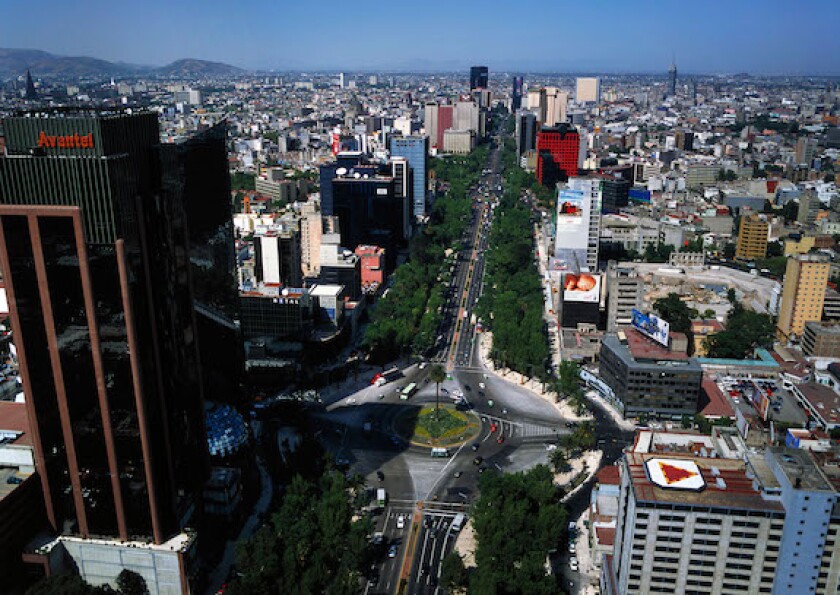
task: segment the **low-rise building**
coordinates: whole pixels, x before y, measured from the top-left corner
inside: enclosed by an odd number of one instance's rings
[[[803,353],[809,357],[836,358],[840,358],[840,324],[812,321],[805,323],[801,344]]]
[[[723,326],[716,318],[709,319],[695,320],[691,321],[691,330],[693,337],[694,357],[704,357],[707,352],[705,345],[706,339],[715,335],[723,330]]]
[[[840,395],[827,386],[812,382],[791,385],[791,391],[801,406],[821,428],[827,431],[836,428],[840,427]]]
[[[625,417],[634,417],[642,414],[678,418],[684,415],[694,415],[697,410],[703,371],[696,360],[679,351],[669,349],[644,336],[635,329],[628,328],[615,334],[609,334],[602,340],[600,356],[600,376],[614,393],[619,408]]]

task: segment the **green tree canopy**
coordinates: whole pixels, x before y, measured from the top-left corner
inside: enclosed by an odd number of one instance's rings
[[[772,347],[775,334],[775,326],[771,316],[744,309],[739,302],[735,302],[728,316],[725,330],[705,339],[705,345],[709,357],[743,359],[751,355],[754,349],[758,347],[768,348]]]
[[[567,513],[560,501],[560,492],[553,484],[552,472],[545,466],[541,465],[525,473],[502,474],[484,473],[480,480],[480,497],[474,508],[473,521],[478,543],[476,554],[477,567],[470,580],[470,593],[492,594],[555,595],[558,591],[555,579],[546,573],[545,564],[549,551],[556,549],[565,536]]]
[[[653,303],[653,308],[659,316],[670,324],[670,329],[674,331],[689,334],[691,330],[691,319],[698,317],[698,312],[694,309],[687,306],[680,298],[678,294],[671,292],[664,298],[660,298]]]

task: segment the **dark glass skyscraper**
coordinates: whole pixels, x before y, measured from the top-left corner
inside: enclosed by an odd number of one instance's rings
[[[485,90],[488,86],[488,67],[484,66],[473,66],[470,70],[470,91],[480,88]]]
[[[190,189],[191,168],[213,177],[210,165],[198,168],[188,146],[160,146],[156,115],[148,113],[50,111],[24,114],[4,120],[8,155],[0,160],[0,263],[9,300],[13,332],[48,518],[55,532],[126,539],[144,535],[160,544],[188,524],[208,468],[203,405],[203,388],[193,291],[187,200],[200,197]]]
[[[668,92],[671,97],[676,96],[677,72],[677,68],[674,62],[669,69],[669,82]]]
[[[523,86],[523,76],[514,76],[512,83],[512,100],[511,111],[515,113],[522,107]]]

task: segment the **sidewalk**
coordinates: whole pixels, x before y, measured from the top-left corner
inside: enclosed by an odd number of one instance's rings
[[[576,547],[576,551],[575,555],[579,562],[579,571],[581,583],[578,587],[577,593],[584,595],[593,595],[598,593],[599,583],[600,567],[596,566],[592,553],[590,545],[590,528],[585,524],[589,519],[590,510],[588,506],[582,515],[575,522],[577,528],[576,535],[573,541]]]
[[[570,471],[562,473],[556,473],[554,476],[554,483],[559,486],[562,487],[570,483],[576,476],[582,472],[586,472],[588,477],[581,483],[586,483],[599,467],[603,454],[601,450],[588,450],[578,457],[569,460]]]
[[[566,400],[556,401],[554,393],[544,391],[540,381],[526,377],[521,373],[505,368],[497,368],[489,357],[492,341],[492,331],[482,332],[479,342],[479,359],[481,364],[501,378],[528,390],[537,396],[551,403],[563,418],[574,421],[593,420],[592,414],[580,416],[574,412]]]

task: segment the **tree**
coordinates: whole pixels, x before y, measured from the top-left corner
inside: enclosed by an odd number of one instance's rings
[[[782,242],[776,241],[774,242],[769,242],[767,246],[767,258],[780,257],[784,257],[784,247]]]
[[[696,311],[688,307],[680,298],[678,294],[671,292],[664,298],[660,298],[653,303],[653,308],[657,313],[661,317],[670,324],[671,330],[687,334],[691,333],[691,319],[697,316]]]
[[[729,288],[727,291],[727,298],[730,303],[734,305],[735,304],[737,300],[736,293],[734,288]]]
[[[714,310],[711,309],[707,309],[701,314],[701,318],[705,320],[712,319],[716,318],[716,314]]]
[[[690,415],[686,414],[685,413],[682,417],[681,424],[683,429],[689,429],[693,426],[693,421]]]
[[[561,473],[566,472],[569,468],[569,463],[566,454],[563,450],[558,448],[558,449],[553,450],[549,456],[549,462],[556,473]]]
[[[441,568],[440,581],[445,587],[451,590],[462,589],[466,587],[468,583],[469,575],[461,557],[457,552],[452,551],[443,558]]]
[[[473,524],[477,539],[476,568],[470,577],[470,592],[485,594],[551,595],[558,592],[556,582],[545,570],[546,555],[564,540],[568,515],[560,500],[561,494],[553,483],[553,475],[547,466],[540,465],[524,473],[482,474],[479,483],[480,496],[473,509]],[[514,538],[510,536],[527,536],[527,538]]]
[[[727,242],[723,248],[723,257],[726,259],[731,260],[735,257],[736,249],[736,244],[731,242]]]
[[[93,587],[87,583],[78,575],[66,574],[59,574],[43,578],[30,587],[26,592],[27,595],[103,595],[115,592],[109,587]]]
[[[119,590],[122,595],[148,595],[149,593],[145,580],[137,573],[127,569],[123,569],[118,576],[116,581]]]
[[[739,302],[735,302],[728,316],[725,330],[709,337],[704,341],[709,357],[743,359],[751,355],[755,348],[771,348],[773,343],[775,334],[775,326],[770,315],[758,313],[744,309]]]
[[[435,416],[439,416],[439,406],[440,384],[446,380],[446,373],[442,365],[436,364],[431,367],[429,375],[430,381],[435,383],[436,387]]]
[[[254,595],[329,593],[337,595],[350,595],[357,592],[362,568],[369,566],[367,534],[373,529],[367,516],[359,517],[352,505],[353,491],[343,473],[329,469],[319,477],[309,481],[298,475],[293,478],[286,491],[281,504],[267,524],[262,527],[249,539],[237,544],[236,564],[242,576],[231,584],[231,593]]]

